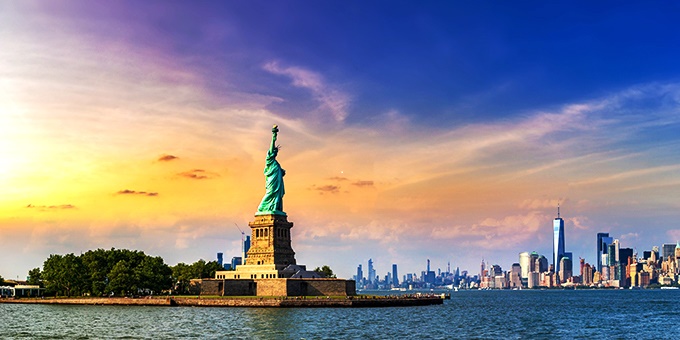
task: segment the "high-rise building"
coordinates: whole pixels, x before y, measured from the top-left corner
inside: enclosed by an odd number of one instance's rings
[[[602,259],[604,254],[607,254],[607,246],[613,242],[613,238],[609,237],[609,233],[597,233],[597,254],[596,258],[597,262],[597,271],[602,272],[603,263]]]
[[[368,283],[374,283],[376,278],[376,274],[373,266],[373,262],[372,259],[369,259],[368,262],[368,277],[367,279]]]
[[[675,250],[676,244],[672,244],[668,243],[670,244],[663,244],[662,247],[662,261],[666,261],[670,258],[674,257]]]
[[[559,273],[561,268],[560,263],[561,258],[565,255],[565,243],[564,224],[564,220],[560,216],[560,208],[558,204],[558,216],[554,219],[553,224],[553,264],[555,269],[555,273]]]
[[[531,263],[530,258],[529,252],[521,252],[523,253],[519,253],[519,264],[521,268],[521,278],[523,279],[527,279],[528,277],[528,273],[532,272],[532,268],[531,268],[533,264]]]
[[[363,278],[363,275],[362,264],[359,264],[357,269],[356,280],[356,284],[360,284]]]
[[[547,272],[549,269],[549,265],[548,260],[544,255],[540,255],[536,261],[535,262],[535,268],[534,270],[539,273]]]
[[[247,258],[248,251],[250,250],[251,244],[251,236],[246,236],[243,238],[242,245],[242,258],[245,259]]]
[[[392,282],[393,286],[398,286],[399,284],[398,279],[397,264],[393,264],[392,267]]]
[[[561,282],[565,282],[571,278],[573,274],[572,267],[572,261],[570,257],[571,256],[564,255],[560,260],[560,268],[558,272],[559,273],[559,277]]]
[[[217,262],[220,266],[221,268],[223,265],[223,254],[222,252],[218,252],[217,255]]]

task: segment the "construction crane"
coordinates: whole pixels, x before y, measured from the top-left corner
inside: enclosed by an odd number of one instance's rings
[[[234,223],[238,230],[240,231],[241,235],[241,245],[242,251],[241,249],[242,260],[241,260],[244,265],[245,263],[245,255],[246,257],[245,250],[245,232],[237,225],[239,224]]]

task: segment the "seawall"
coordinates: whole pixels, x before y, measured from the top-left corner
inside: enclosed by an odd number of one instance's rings
[[[418,306],[443,304],[443,298],[439,296],[399,297],[356,296],[349,298],[305,297],[278,297],[244,298],[189,298],[183,297],[167,298],[42,298],[0,299],[0,303],[43,304],[84,305],[147,306],[179,306],[202,307],[263,307],[286,308],[302,308],[317,307],[322,308],[383,307]]]

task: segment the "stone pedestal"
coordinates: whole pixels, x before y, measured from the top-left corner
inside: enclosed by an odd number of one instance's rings
[[[287,216],[283,215],[267,214],[269,215],[255,215],[255,221],[248,223],[252,230],[251,242],[251,246],[244,264],[248,266],[257,265],[273,265],[278,269],[282,269],[290,265],[296,265],[295,254],[291,245],[290,229],[293,227],[293,223],[287,220]]]

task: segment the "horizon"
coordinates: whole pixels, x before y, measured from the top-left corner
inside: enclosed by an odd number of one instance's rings
[[[93,3],[77,1],[8,1],[0,3],[0,185],[0,248],[13,259],[0,265],[0,276],[25,278],[29,270],[41,266],[50,254],[80,253],[92,249],[131,249],[162,257],[170,265],[215,260],[217,251],[229,258],[240,255],[240,232],[253,218],[264,192],[263,168],[273,123],[279,125],[280,165],[286,170],[284,208],[292,223],[292,246],[298,263],[314,268],[329,265],[339,277],[349,278],[371,257],[380,277],[398,263],[400,273],[419,273],[429,258],[433,268],[458,267],[473,274],[483,258],[507,269],[525,251],[552,254],[552,222],[559,204],[565,224],[566,251],[595,264],[596,233],[605,232],[638,252],[680,240],[680,153],[680,46],[676,45],[678,4],[597,3],[444,3],[305,1],[190,4],[172,1]]]

